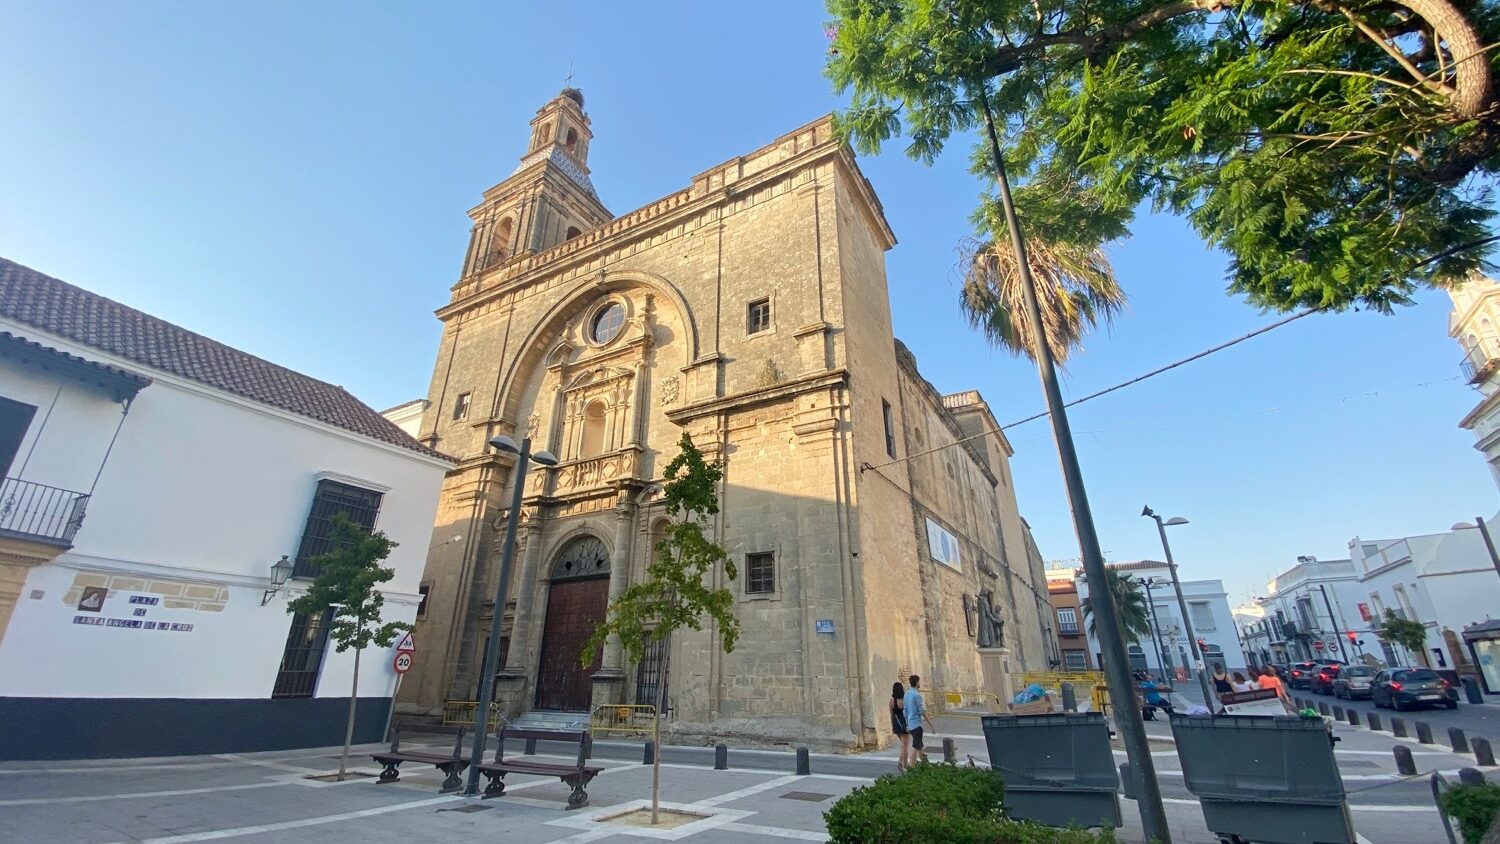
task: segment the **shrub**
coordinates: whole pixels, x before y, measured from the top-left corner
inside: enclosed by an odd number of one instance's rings
[[[1440,799],[1440,807],[1448,815],[1458,820],[1461,834],[1465,844],[1479,844],[1485,834],[1494,823],[1500,810],[1500,785],[1487,783],[1480,785],[1457,785],[1444,792]]]
[[[917,764],[904,774],[882,776],[871,785],[858,788],[837,802],[824,815],[831,844],[1025,844],[1104,844],[1115,841],[1111,832],[1095,834],[1080,830],[1065,830],[1005,820],[1002,809],[1003,783],[998,773],[988,769],[932,764]]]

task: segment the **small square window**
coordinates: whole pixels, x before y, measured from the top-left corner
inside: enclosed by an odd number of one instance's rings
[[[430,589],[430,584],[424,583],[419,586],[420,602],[415,616],[419,619],[425,619],[427,611]]]
[[[750,302],[747,308],[747,334],[753,334],[768,330],[771,326],[771,309],[769,297]]]
[[[454,407],[453,416],[453,420],[463,420],[467,418],[469,413],[471,394],[466,392],[457,396]]]
[[[746,554],[746,594],[767,594],[775,592],[774,554],[770,552]]]

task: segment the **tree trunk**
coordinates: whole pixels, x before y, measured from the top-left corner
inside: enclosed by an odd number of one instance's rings
[[[1454,91],[1448,101],[1456,114],[1466,120],[1476,119],[1488,110],[1494,97],[1492,76],[1482,43],[1469,19],[1460,10],[1447,0],[1396,0],[1397,4],[1410,10],[1429,24],[1434,30],[1434,40],[1446,43],[1453,62],[1454,80]]]
[[[657,698],[654,716],[653,737],[655,748],[653,759],[652,786],[652,825],[656,825],[659,821],[660,764],[663,751],[660,739],[661,722],[665,708],[668,672],[670,660],[670,639],[662,639],[663,652],[657,684]]]
[[[356,647],[351,695],[349,705],[344,746],[341,754],[337,778],[340,782],[345,781],[347,774],[347,761],[352,743],[355,722],[360,660],[362,648]]]

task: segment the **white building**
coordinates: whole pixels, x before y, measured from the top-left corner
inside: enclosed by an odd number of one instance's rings
[[[414,399],[383,411],[380,414],[410,436],[416,438],[419,434],[423,415],[430,403],[427,399]]]
[[[1464,356],[1460,363],[1469,384],[1482,394],[1481,401],[1460,421],[1460,426],[1473,432],[1476,438],[1475,448],[1485,455],[1493,477],[1500,485],[1500,334],[1496,331],[1500,323],[1500,285],[1493,279],[1476,275],[1464,284],[1448,290],[1455,307],[1449,317],[1449,333],[1461,346]]]
[[[1132,670],[1146,670],[1154,674],[1174,677],[1180,682],[1190,679],[1192,667],[1191,649],[1167,563],[1147,560],[1143,561],[1107,564],[1110,568],[1124,573],[1141,584],[1142,594],[1149,594],[1152,616],[1153,636],[1127,645]],[[1182,580],[1181,585],[1195,636],[1203,642],[1206,665],[1221,663],[1230,671],[1243,669],[1246,663],[1222,581],[1215,580]],[[1080,603],[1088,598],[1089,585],[1079,568],[1074,576]],[[1102,665],[1101,648],[1092,629],[1087,629],[1089,648],[1097,663]]]
[[[1252,619],[1248,610],[1242,613],[1242,635],[1251,661],[1258,665],[1296,662],[1328,657],[1355,663],[1367,647],[1379,650],[1374,636],[1361,636],[1350,642],[1347,632],[1367,630],[1368,626],[1360,614],[1359,572],[1351,559],[1323,560],[1305,555],[1292,567],[1276,575],[1267,585],[1267,595],[1254,601],[1260,616]]]
[[[1389,643],[1380,642],[1386,664],[1427,664],[1434,668],[1450,668],[1466,674],[1477,673],[1461,637],[1465,627],[1500,616],[1500,581],[1479,529],[1463,528],[1441,533],[1384,540],[1366,540],[1356,537],[1349,542],[1350,554],[1359,573],[1359,615],[1371,630],[1381,624],[1387,608],[1404,618],[1421,622],[1428,629],[1424,653],[1408,655]]]
[[[291,616],[285,606],[306,585],[307,559],[324,549],[331,514],[342,510],[400,543],[387,562],[397,575],[385,588],[387,620],[412,621],[419,615],[419,584],[446,458],[419,444],[341,388],[297,373],[0,258],[0,633],[0,758],[51,758],[235,752],[342,743],[354,655],[327,648],[323,619]],[[357,741],[379,740],[395,681],[390,653],[367,652],[362,663]],[[285,556],[297,566],[292,580],[272,594],[271,567]]]

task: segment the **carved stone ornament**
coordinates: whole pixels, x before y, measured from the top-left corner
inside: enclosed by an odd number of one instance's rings
[[[676,404],[679,398],[679,379],[674,375],[663,380],[661,385],[660,404],[663,406],[670,406]]]
[[[526,437],[534,440],[538,430],[540,419],[540,414],[534,413],[529,416],[527,423]]]

